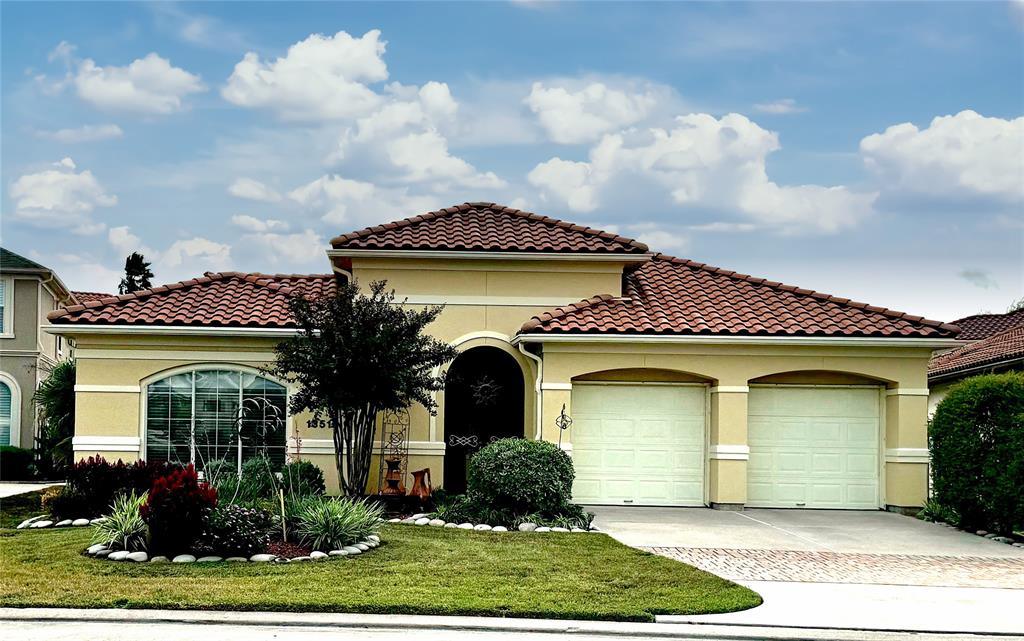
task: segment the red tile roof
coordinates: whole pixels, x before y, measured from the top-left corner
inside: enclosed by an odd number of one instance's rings
[[[78,291],[73,291],[72,293],[76,300],[82,303],[90,301],[99,300],[112,297],[116,297],[116,295],[107,293]]]
[[[958,330],[956,326],[725,270],[688,260],[660,255],[627,273],[624,298],[602,295],[536,316],[522,326],[521,333],[602,333],[607,334],[828,336],[953,338]]]
[[[206,274],[202,277],[127,294],[89,301],[50,312],[46,317],[54,324],[157,325],[282,328],[294,327],[288,304],[290,296],[299,295],[317,297],[334,291],[334,275],[270,275],[255,273],[224,272]]]
[[[964,340],[980,340],[1014,327],[1024,325],[1024,309],[1002,314],[983,314],[973,315],[952,322],[961,328],[961,332],[958,338]]]
[[[649,250],[643,243],[607,232],[492,203],[466,203],[440,210],[338,236],[330,241],[335,249],[438,250],[455,251],[591,253],[644,254]]]
[[[987,366],[994,366],[1015,360],[1024,360],[1024,322],[1020,325],[1003,331],[987,338],[935,356],[930,360],[928,374],[930,378],[940,378],[962,371]]]

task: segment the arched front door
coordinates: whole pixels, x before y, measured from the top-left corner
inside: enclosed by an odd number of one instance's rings
[[[444,467],[444,488],[451,493],[463,493],[466,488],[466,471],[469,457],[491,441],[502,438],[524,436],[524,381],[522,371],[518,363],[511,355],[496,347],[482,346],[469,349],[459,355],[450,366],[446,378],[444,409],[444,427],[447,446]]]

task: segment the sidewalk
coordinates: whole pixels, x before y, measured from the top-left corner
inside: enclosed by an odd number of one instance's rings
[[[57,485],[63,485],[64,481],[22,482],[9,482],[5,481],[0,483],[0,498],[5,498],[34,491]]]

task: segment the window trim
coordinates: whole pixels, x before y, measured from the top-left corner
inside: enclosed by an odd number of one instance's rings
[[[228,363],[209,362],[184,365],[160,371],[144,378],[139,382],[140,394],[139,434],[140,438],[139,453],[141,460],[147,460],[148,436],[147,429],[148,397],[148,387],[152,384],[177,375],[202,371],[231,371],[252,374],[269,380],[285,388],[285,457],[289,456],[288,443],[293,433],[293,418],[289,409],[292,392],[291,386],[286,382],[263,372],[259,368],[247,365]],[[193,377],[191,424],[192,436],[190,446],[190,456],[194,461],[195,437],[195,394]]]
[[[14,338],[14,299],[15,279],[11,276],[0,276],[3,286],[3,323],[0,329],[0,338]]]
[[[8,373],[0,371],[0,381],[8,386],[11,392],[11,414],[10,441],[9,445],[15,447],[21,447],[21,407],[22,395],[20,386],[16,380]]]

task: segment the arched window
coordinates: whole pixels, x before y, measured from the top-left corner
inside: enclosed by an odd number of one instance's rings
[[[200,469],[213,460],[224,459],[235,465],[261,453],[278,465],[284,462],[286,442],[287,394],[285,387],[271,380],[246,371],[219,369],[198,369],[172,375],[149,384],[146,389],[146,458],[151,461],[192,462]]]
[[[13,405],[12,407],[13,396],[11,388],[4,382],[0,382],[0,446],[12,445],[12,423]]]

